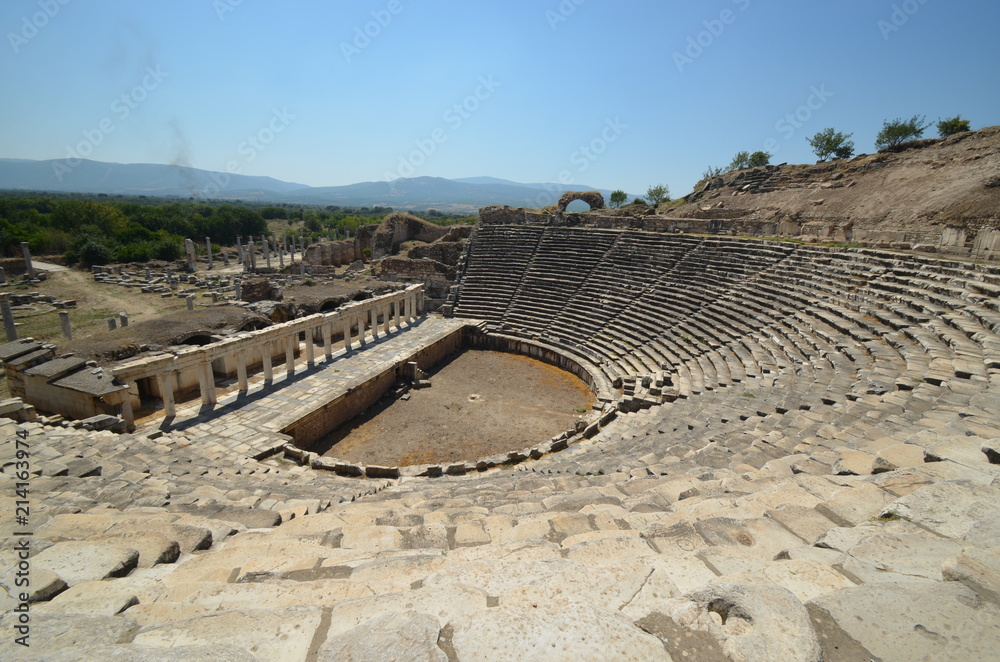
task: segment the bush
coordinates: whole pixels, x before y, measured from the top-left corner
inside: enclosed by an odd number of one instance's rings
[[[117,252],[116,257],[116,261],[121,263],[138,262],[146,262],[151,259],[152,253],[151,247],[149,243],[139,243],[137,244],[128,244],[120,247]]]
[[[875,146],[879,152],[896,148],[906,142],[921,138],[928,125],[925,116],[914,116],[907,120],[898,119],[891,121],[885,121],[883,127],[877,135]]]
[[[844,134],[832,128],[826,128],[807,140],[820,161],[825,161],[831,158],[842,159],[850,158],[854,153],[854,143],[850,139],[853,134]]]
[[[155,259],[163,261],[171,262],[180,258],[182,253],[179,241],[164,238],[153,243],[151,247],[151,254]]]
[[[749,156],[748,163],[748,167],[752,168],[764,166],[768,165],[773,155],[767,152],[761,151],[756,151]]]
[[[116,256],[117,251],[114,245],[102,235],[87,235],[74,242],[70,252],[80,261],[83,266],[102,265],[112,262]]]
[[[726,170],[727,172],[731,172],[743,169],[749,167],[750,153],[746,151],[739,151],[733,158]]]
[[[669,189],[666,185],[662,185],[651,186],[647,189],[646,198],[650,204],[654,206],[661,202],[668,201],[670,200],[670,194]]]
[[[960,114],[952,118],[939,121],[936,126],[940,137],[947,137],[959,133],[967,132],[971,130],[971,125],[970,121],[962,119]]]

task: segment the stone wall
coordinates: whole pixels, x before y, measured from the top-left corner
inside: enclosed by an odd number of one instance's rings
[[[348,241],[326,242],[310,246],[306,249],[305,258],[306,264],[312,266],[327,266],[338,267],[350,264],[358,259],[359,252],[357,251],[355,241]]]
[[[424,285],[427,296],[432,299],[442,299],[447,296],[450,286],[454,284],[457,277],[456,268],[434,260],[426,259],[409,259],[397,257],[385,257],[372,263],[373,276],[381,280],[409,284],[420,283]]]
[[[393,213],[386,217],[380,225],[372,225],[359,228],[356,240],[356,251],[366,259],[376,260],[397,254],[402,244],[409,241],[432,243],[446,237],[450,230],[444,227],[435,225],[411,215],[402,213]]]
[[[560,212],[548,213],[535,209],[490,206],[480,210],[480,222],[484,225],[525,225],[611,229],[628,229],[668,233],[719,234],[738,236],[787,238],[818,243],[854,243],[871,248],[908,250],[913,249],[986,259],[1000,259],[1000,222],[985,221],[975,226],[948,226],[942,229],[928,232],[915,230],[864,230],[855,228],[853,223],[836,221],[827,222],[815,221],[800,223],[789,217],[780,222],[753,220],[745,218],[681,218],[658,215],[631,215],[595,212],[587,213]]]
[[[432,244],[417,246],[411,249],[408,254],[409,258],[414,260],[427,259],[432,260],[450,266],[456,266],[465,248],[465,243],[457,241],[446,241],[442,240]]]
[[[407,363],[416,362],[421,370],[428,371],[445,357],[461,348],[463,335],[461,328],[441,340],[414,352],[411,356],[403,358],[392,367],[375,376],[366,379],[364,383],[348,390],[340,397],[305,416],[281,431],[294,439],[297,447],[307,450],[318,440],[378,402],[399,380],[405,377],[403,372]]]

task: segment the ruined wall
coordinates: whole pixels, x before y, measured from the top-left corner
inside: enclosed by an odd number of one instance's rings
[[[416,283],[424,284],[426,295],[432,299],[443,299],[447,295],[449,287],[454,284],[457,277],[456,268],[434,260],[426,259],[415,260],[397,257],[386,257],[372,263],[372,270],[373,276],[381,280],[411,284]]]
[[[456,266],[464,250],[466,242],[450,241],[441,240],[432,244],[417,246],[411,249],[408,254],[409,258],[414,260],[427,259],[451,266]]]
[[[793,238],[815,243],[852,243],[867,247],[886,249],[917,250],[934,253],[938,252],[982,259],[1000,259],[1000,222],[983,221],[975,225],[948,226],[934,231],[902,230],[868,230],[856,228],[853,223],[840,221],[812,221],[803,223],[787,218],[779,222],[737,218],[681,218],[650,214],[637,216],[611,213],[547,213],[534,209],[493,206],[480,209],[480,222],[484,225],[529,225],[610,229],[627,229],[669,233],[722,234],[739,236]]]
[[[379,226],[364,226],[359,229],[355,242],[357,254],[367,259],[375,260],[397,254],[401,245],[408,241],[417,241],[425,243],[432,243],[449,235],[449,229],[425,221],[409,214],[399,212],[388,215]]]
[[[464,330],[458,329],[452,333],[438,341],[413,352],[409,357],[402,359],[394,366],[348,390],[341,396],[303,417],[281,431],[292,437],[299,448],[307,449],[322,437],[353,418],[376,403],[402,378],[406,362],[416,362],[421,370],[428,371],[445,357],[461,348]]]
[[[307,247],[305,257],[306,264],[312,266],[327,266],[338,267],[350,264],[359,258],[355,241],[347,241],[327,242]]]

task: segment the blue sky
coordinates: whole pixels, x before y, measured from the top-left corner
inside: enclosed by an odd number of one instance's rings
[[[3,0],[0,17],[4,41],[0,46],[0,157],[54,159],[76,154],[101,161],[181,164],[278,178],[320,187],[408,176],[468,177],[486,175],[525,182],[562,181],[641,193],[651,184],[667,183],[675,196],[689,192],[707,166],[725,165],[738,150],[775,152],[774,162],[814,162],[805,138],[827,127],[853,133],[858,152],[870,152],[883,120],[922,114],[932,121],[960,113],[977,128],[1000,123],[1000,39],[1000,3],[977,0],[863,0],[813,1],[715,0],[700,2],[618,0],[364,0],[356,2],[233,0]]]

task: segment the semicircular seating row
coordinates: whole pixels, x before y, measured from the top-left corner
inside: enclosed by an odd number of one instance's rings
[[[498,324],[502,333],[534,337],[599,366],[611,381],[636,378],[662,369],[672,376],[679,398],[672,406],[671,421],[691,417],[674,428],[657,415],[639,429],[618,426],[598,439],[633,437],[648,440],[629,452],[583,460],[581,449],[546,460],[551,464],[568,463],[573,470],[614,471],[676,460],[678,453],[666,451],[688,430],[699,449],[708,418],[712,433],[741,437],[738,454],[726,447],[726,465],[757,464],[788,454],[797,442],[761,454],[759,435],[747,438],[747,419],[770,419],[760,428],[767,432],[795,430],[797,439],[821,430],[833,437],[861,419],[866,427],[852,432],[869,436],[871,424],[889,436],[898,429],[913,430],[913,420],[891,427],[892,417],[919,417],[940,405],[968,407],[978,393],[998,405],[996,386],[1000,377],[1000,269],[870,250],[808,246],[794,243],[614,230],[483,225],[471,242],[455,314]],[[651,439],[670,430],[670,443]],[[701,466],[719,465],[699,455]],[[844,458],[836,455],[826,470]]]

